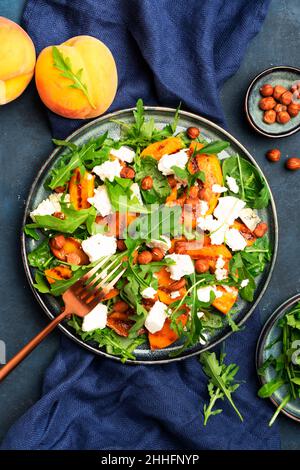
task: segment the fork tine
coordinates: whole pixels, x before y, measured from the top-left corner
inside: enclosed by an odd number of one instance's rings
[[[127,269],[123,269],[111,282],[102,288],[98,288],[94,289],[93,293],[85,302],[86,304],[90,304],[95,305],[109,292],[111,291],[113,287],[116,283],[119,280],[126,270]]]
[[[121,267],[122,263],[119,263],[106,275],[104,279],[101,280],[101,274],[102,276],[103,272],[98,274],[91,282],[87,284],[83,290],[82,294],[80,298],[83,300],[96,289],[97,290],[103,286],[120,267]],[[99,282],[100,279],[101,281]]]
[[[82,292],[86,290],[86,286],[94,279],[94,275],[100,268],[104,266],[107,261],[109,261],[110,257],[108,256],[104,257],[90,270],[78,281],[82,281],[77,284],[77,291],[76,289],[75,293],[78,297]],[[115,259],[111,265],[113,265],[113,264],[116,260]]]

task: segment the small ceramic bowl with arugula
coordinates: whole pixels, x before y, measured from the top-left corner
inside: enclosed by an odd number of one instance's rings
[[[67,334],[94,351],[131,361],[171,360],[189,355],[216,344],[245,320],[261,297],[270,277],[277,247],[276,215],[273,201],[266,180],[253,160],[234,138],[217,126],[192,114],[160,108],[144,108],[140,99],[135,110],[126,110],[97,120],[85,126],[66,141],[54,141],[59,148],[45,164],[35,182],[27,204],[23,243],[24,260],[29,279],[40,302],[48,313],[56,315],[63,306],[61,294],[83,276],[104,256],[109,256],[112,262],[121,259],[126,271],[118,283],[95,310],[81,320],[75,317],[62,327]],[[201,122],[201,133],[195,125],[191,131],[189,125]]]
[[[272,402],[277,408],[269,424],[271,427],[280,412],[300,423],[300,294],[298,294],[289,299],[276,310],[270,317],[266,323],[262,331],[257,345],[256,360],[259,377],[262,385],[257,394],[262,398],[270,398]]]

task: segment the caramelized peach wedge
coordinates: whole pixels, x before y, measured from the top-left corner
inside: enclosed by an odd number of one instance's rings
[[[35,239],[36,248],[29,255],[29,263],[37,272],[36,287],[58,297],[96,266],[102,259],[109,260],[106,270],[91,274],[97,286],[104,279],[114,279],[123,268],[117,283],[99,301],[98,310],[93,310],[82,320],[70,317],[69,324],[84,341],[95,341],[107,352],[124,360],[134,360],[139,353],[139,346],[148,347],[150,352],[165,349],[165,354],[174,356],[196,345],[200,349],[228,324],[233,328],[235,316],[244,302],[253,303],[256,291],[256,278],[263,272],[271,258],[268,226],[261,212],[269,203],[268,187],[261,173],[251,162],[231,151],[227,141],[208,141],[197,126],[190,126],[185,133],[176,131],[176,122],[152,129],[140,99],[131,123],[118,123],[123,130],[117,139],[105,134],[83,144],[58,143],[68,147],[48,175],[46,184],[50,194],[30,211],[31,221],[25,228],[25,233]],[[80,90],[66,88],[69,83],[52,62],[57,57],[50,46],[38,58],[37,81],[40,94],[50,107],[63,115],[74,116],[92,116],[105,108],[96,87],[99,76],[93,68],[94,58],[107,56],[113,70],[112,60],[104,46],[83,36],[58,46],[58,51],[78,68],[83,67],[82,76],[97,110]],[[89,60],[82,66],[82,56],[90,47]],[[62,85],[60,91],[54,87],[54,83]],[[63,101],[60,93],[67,93]],[[36,241],[42,235],[42,241]]]

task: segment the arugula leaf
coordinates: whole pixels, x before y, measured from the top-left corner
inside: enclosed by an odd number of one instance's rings
[[[265,236],[256,240],[251,246],[247,246],[241,253],[242,258],[245,265],[250,274],[255,277],[264,271],[266,265],[270,260],[272,255],[272,251],[270,245],[269,238],[265,234]]]
[[[52,141],[56,146],[61,147],[66,147],[73,151],[76,151],[78,148],[78,146],[72,142],[70,141],[58,139],[53,138]]]
[[[77,317],[73,316],[68,323],[84,341],[93,341],[97,343],[100,347],[104,347],[107,353],[118,356],[122,357],[122,362],[126,362],[127,359],[135,360],[135,356],[131,353],[140,345],[146,341],[145,335],[135,338],[125,338],[118,335],[110,328],[98,329],[88,332],[83,332],[81,328],[81,320]]]
[[[189,172],[188,168],[184,169],[173,165],[172,169],[177,177],[183,180],[187,181],[188,187],[190,187],[194,185],[196,181],[197,180],[201,180],[199,181],[205,182],[205,174],[203,171],[199,171],[193,174]]]
[[[219,413],[223,410],[220,409],[214,410],[214,407],[217,400],[226,398],[233,408],[242,422],[243,418],[232,399],[232,393],[241,385],[235,381],[235,376],[240,368],[235,364],[226,365],[224,361],[226,354],[220,354],[220,360],[218,360],[215,353],[203,352],[200,356],[200,362],[204,372],[209,379],[208,390],[210,398],[209,405],[204,405],[204,425],[206,425],[209,417]]]
[[[46,284],[45,276],[39,271],[38,270],[35,274],[35,282],[33,285],[38,291],[44,294],[50,292],[49,289],[47,282]]]
[[[53,258],[53,257],[51,253],[49,245],[49,241],[48,239],[44,239],[40,245],[34,250],[30,253],[28,255],[28,261],[30,266],[33,267],[43,270],[49,265]]]
[[[156,160],[149,156],[143,158],[141,162],[135,168],[136,172],[135,176],[135,180],[141,187],[141,181],[147,176],[151,176],[153,181],[153,185],[152,189],[146,191],[142,190],[142,194],[143,198],[147,204],[158,203],[164,203],[166,199],[169,195],[171,191],[167,178],[159,171],[157,166],[158,164]]]
[[[62,220],[53,216],[45,215],[47,216],[35,216],[36,224],[40,227],[45,229],[52,230],[59,232],[68,233],[73,233],[77,228],[88,220],[88,218],[95,215],[96,211],[94,207],[92,207],[78,211],[70,207],[68,208],[62,205],[62,209],[66,217]]]
[[[285,380],[282,378],[274,378],[274,379],[265,384],[260,388],[258,392],[258,396],[261,398],[266,398],[272,396],[276,390],[280,388],[281,386],[285,384]]]
[[[38,226],[34,223],[30,224],[26,224],[23,228],[24,234],[32,238],[37,241],[40,239],[40,236],[36,229],[37,227]]]
[[[226,141],[224,141],[220,140],[222,141],[216,141],[206,144],[202,149],[198,150],[195,151],[194,155],[203,154],[216,154],[229,147],[230,145],[230,143]]]
[[[268,206],[270,196],[268,188],[264,179],[260,172],[249,162],[238,155],[235,155],[223,160],[222,168],[224,180],[227,176],[231,176],[235,178],[239,186],[239,191],[238,195],[234,194],[234,196],[241,198],[252,208],[261,209]]]
[[[145,206],[141,205],[137,197],[132,193],[131,188],[132,184],[132,180],[128,179],[120,178],[116,177],[113,182],[107,181],[105,182],[110,201],[113,207],[116,211],[123,212],[144,213],[148,213],[149,209]]]
[[[239,293],[241,297],[245,300],[250,302],[253,301],[256,286],[254,278],[252,276],[245,266],[242,255],[242,252],[235,254],[230,261],[230,271],[232,278],[240,283],[244,280],[249,280],[248,284],[244,287],[239,289]]]
[[[54,189],[59,186],[63,186],[70,180],[72,173],[76,168],[80,168],[83,172],[85,168],[90,169],[102,163],[108,159],[113,141],[107,138],[108,133],[106,132],[95,139],[91,140],[82,146],[79,147],[67,141],[53,140],[60,146],[68,146],[70,151],[62,155],[50,174],[49,180],[47,184],[50,189]]]
[[[171,207],[167,206],[152,206],[152,211],[148,214],[139,217],[129,224],[127,231],[128,237],[138,241],[150,239],[159,239],[161,235],[167,235],[173,238],[177,233],[179,226],[178,222],[182,212],[181,206],[176,205]]]
[[[92,108],[97,109],[90,95],[86,84],[82,81],[82,77],[83,69],[79,69],[76,73],[72,68],[71,61],[69,57],[64,57],[63,55],[55,45],[52,48],[53,66],[60,71],[62,76],[69,79],[73,82],[69,87],[81,90],[87,99]]]

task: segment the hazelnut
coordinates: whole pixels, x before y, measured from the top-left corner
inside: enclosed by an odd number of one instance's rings
[[[130,179],[134,179],[135,175],[135,171],[131,168],[127,166],[126,166],[124,167],[123,167],[120,173],[120,177],[123,178]]]
[[[59,186],[57,187],[53,190],[57,193],[63,193],[65,191],[66,187],[64,186]]]
[[[287,111],[291,117],[296,117],[298,115],[299,111],[299,105],[295,103],[291,103],[287,108]]]
[[[298,83],[294,83],[291,87],[291,92],[296,92],[294,91],[300,90],[300,81],[296,82]]]
[[[61,220],[64,220],[65,218],[65,214],[61,212],[57,212],[53,213],[53,216]]]
[[[273,95],[274,99],[279,100],[282,94],[286,92],[287,90],[286,88],[280,85],[276,85],[274,88]]]
[[[169,185],[172,189],[176,187],[177,186],[177,182],[174,176],[172,175],[171,175],[167,176],[167,177]]]
[[[126,249],[127,248],[125,243],[124,240],[120,239],[118,240],[117,241],[117,247],[118,251],[125,251]]]
[[[181,278],[180,280],[173,282],[169,285],[167,289],[170,291],[176,291],[184,287],[185,287],[186,282],[185,278]]]
[[[57,235],[51,239],[51,246],[55,249],[59,250],[62,249],[65,244],[66,240],[64,236],[65,235]]]
[[[268,229],[268,225],[264,222],[260,222],[256,227],[253,233],[254,233],[255,236],[259,238],[263,237],[265,233],[266,233]]]
[[[161,248],[155,247],[152,250],[152,261],[161,261],[164,257],[164,252]]]
[[[197,186],[191,186],[189,190],[189,197],[192,199],[196,199],[198,197],[198,193],[199,189]]]
[[[124,313],[125,312],[129,309],[129,305],[124,301],[122,300],[118,300],[113,306],[113,311],[116,312]]]
[[[273,97],[265,97],[260,100],[259,105],[260,109],[264,110],[264,111],[272,109],[275,107],[276,103]]]
[[[264,84],[260,89],[260,94],[264,97],[272,96],[274,90],[272,85],[268,84]]]
[[[145,264],[149,264],[152,260],[152,255],[150,251],[145,250],[138,254],[137,261],[138,263],[143,265]]]
[[[273,148],[275,149],[270,149],[266,154],[267,159],[272,162],[275,162],[279,161],[281,157],[281,153],[279,149]]]
[[[187,136],[191,139],[195,139],[199,136],[200,132],[199,128],[195,127],[189,127],[186,132],[187,132]]]
[[[107,223],[107,218],[99,215],[97,215],[95,220],[96,224],[106,225],[105,224]]]
[[[279,112],[283,111],[287,111],[287,106],[283,105],[284,104],[277,103],[275,107],[274,106],[274,111]]]
[[[208,271],[209,269],[209,261],[205,260],[198,259],[195,263],[195,268],[196,272],[200,274],[200,273],[204,273]]]
[[[280,102],[285,105],[289,105],[292,101],[293,96],[291,92],[289,91],[287,91],[283,93],[280,97]]]
[[[282,111],[278,113],[277,114],[276,118],[278,123],[283,124],[285,124],[291,120],[290,116],[287,111]]]
[[[151,176],[147,176],[144,178],[143,179],[141,183],[141,186],[143,190],[148,190],[152,189],[153,185],[153,180]]]
[[[294,171],[300,169],[300,158],[292,157],[294,158],[289,158],[286,162],[286,169]]]
[[[268,124],[272,124],[275,123],[276,119],[276,112],[272,109],[269,110],[264,112],[263,119],[264,122]]]

